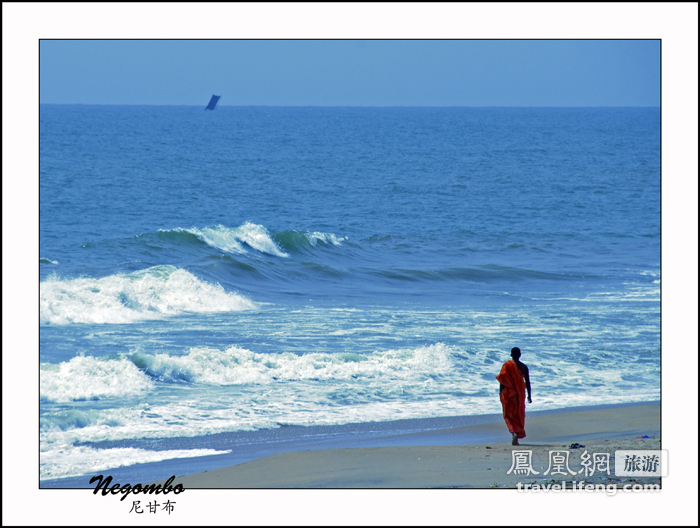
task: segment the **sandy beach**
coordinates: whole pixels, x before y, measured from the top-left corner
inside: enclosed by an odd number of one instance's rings
[[[649,450],[660,449],[660,403],[638,405],[575,410],[532,416],[526,420],[527,438],[521,440],[519,446],[511,446],[509,433],[503,423],[489,423],[411,434],[421,445],[308,450],[280,453],[224,468],[178,477],[174,483],[182,483],[185,489],[300,488],[366,488],[515,488],[519,484],[542,484],[565,481],[584,481],[591,484],[658,483],[660,479],[615,477],[615,451],[630,449]],[[582,461],[594,453],[610,453],[610,473],[598,471],[586,477],[579,473]],[[509,472],[514,462],[513,450],[530,451],[532,473],[517,476],[514,471]],[[576,473],[563,475],[550,466],[550,451],[568,452],[568,469]],[[498,435],[503,436],[503,442],[472,444],[460,439]],[[431,445],[431,440],[440,437],[443,444],[445,436],[453,436],[453,445]]]

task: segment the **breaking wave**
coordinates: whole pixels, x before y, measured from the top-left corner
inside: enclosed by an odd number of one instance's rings
[[[168,265],[149,268],[128,274],[116,274],[99,279],[81,278],[64,280],[52,277],[40,284],[40,324],[101,323],[121,324],[187,313],[223,312],[256,309],[257,305],[241,295],[225,291],[221,285],[204,282],[185,270]]]
[[[77,356],[66,362],[58,364],[42,364],[40,372],[40,395],[42,401],[59,402],[102,399],[108,397],[115,397],[134,396],[146,393],[153,388],[153,381],[128,359],[102,359],[89,356]],[[80,426],[82,416],[65,417],[69,424]]]
[[[368,354],[346,353],[312,353],[297,355],[290,353],[262,354],[233,346],[225,350],[200,347],[191,349],[186,356],[174,356],[166,354],[151,355],[138,352],[131,355],[131,361],[145,373],[161,381],[172,382],[187,382],[217,385],[266,384],[279,381],[318,380],[347,380],[361,378],[411,378],[449,373],[452,364],[450,349],[440,343],[415,349],[378,351]]]
[[[285,231],[277,234],[273,237],[277,243],[287,251],[296,251],[314,248],[320,246],[340,246],[343,241],[347,240],[347,237],[339,237],[331,233],[296,231]]]
[[[283,257],[288,257],[288,254],[279,249],[264,226],[248,222],[240,226],[232,228],[221,225],[199,229],[195,227],[189,229],[177,228],[171,232],[188,233],[194,235],[202,241],[210,246],[228,253],[237,254],[247,253],[246,247],[274,256]]]

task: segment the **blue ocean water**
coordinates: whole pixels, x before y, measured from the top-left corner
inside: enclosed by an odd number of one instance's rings
[[[133,482],[167,478],[178,460],[197,468],[283,437],[326,439],[356,430],[392,432],[500,412],[495,376],[512,346],[520,346],[533,381],[533,410],[656,400],[660,395],[660,117],[659,108],[393,108],[220,107],[212,113],[196,107],[40,105],[40,475],[44,486],[74,486],[98,472],[119,472]]]

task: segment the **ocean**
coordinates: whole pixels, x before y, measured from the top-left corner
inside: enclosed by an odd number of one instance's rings
[[[500,413],[496,375],[515,345],[531,372],[534,411],[658,400],[660,396],[660,108],[418,108],[268,107],[116,106],[40,105],[40,424],[40,486],[86,488],[92,475],[109,474],[133,484],[224,466],[283,450],[388,441],[403,432],[473,423]]]

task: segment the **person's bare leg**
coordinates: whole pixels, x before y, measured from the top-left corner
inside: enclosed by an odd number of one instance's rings
[[[519,445],[517,433],[512,433],[512,445]]]

